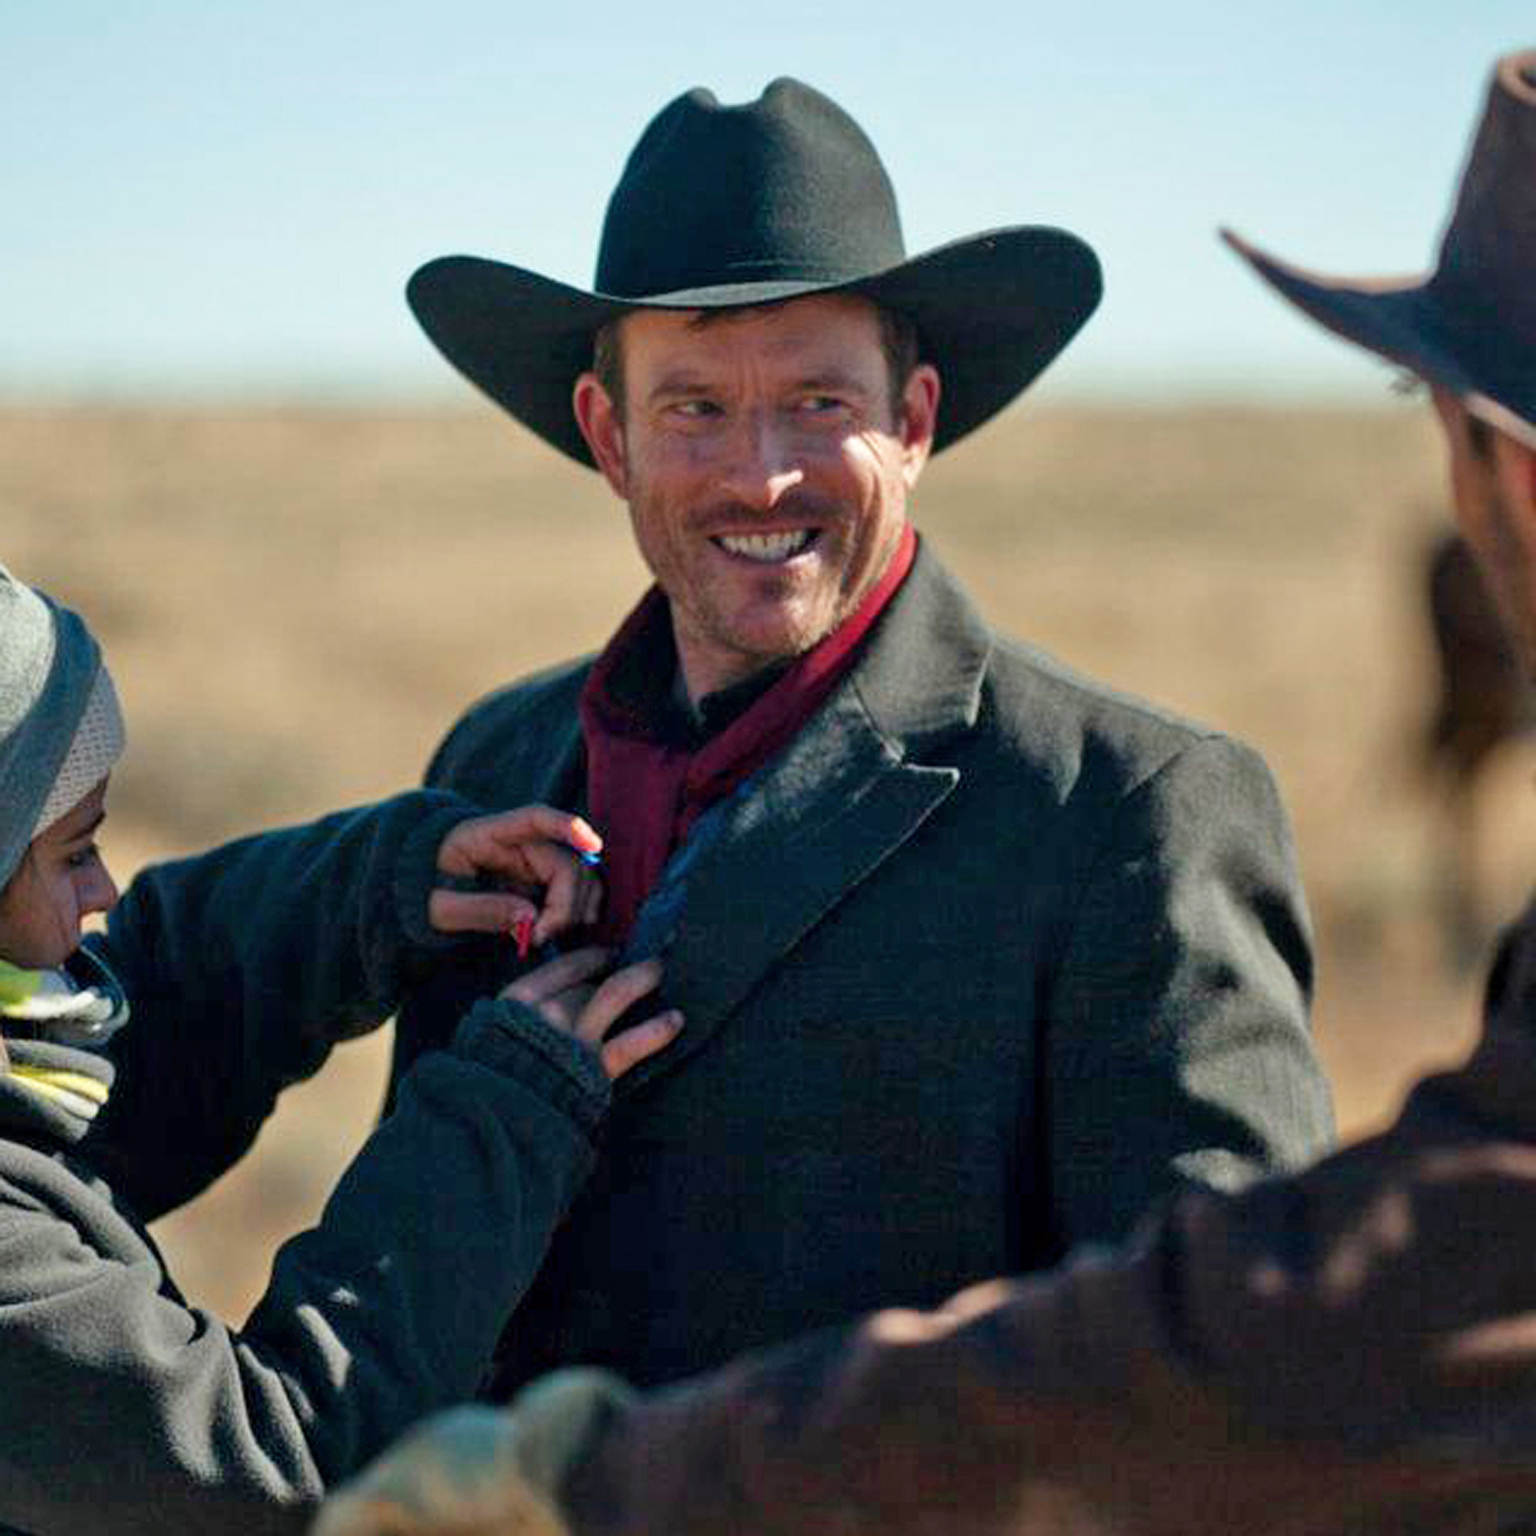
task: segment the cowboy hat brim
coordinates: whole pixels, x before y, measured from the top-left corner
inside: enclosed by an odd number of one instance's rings
[[[1536,449],[1536,400],[1529,377],[1522,379],[1517,361],[1506,362],[1500,351],[1498,334],[1489,327],[1471,327],[1457,321],[1432,280],[1421,276],[1345,281],[1285,263],[1223,228],[1220,237],[1279,293],[1325,327],[1457,396],[1470,412],[1529,447]]]
[[[638,297],[588,292],[509,264],[471,256],[446,256],[423,265],[407,283],[407,300],[421,326],[450,363],[507,411],[555,447],[589,468],[594,464],[572,413],[572,388],[578,376],[591,366],[593,336],[608,321],[636,309],[684,310],[759,306],[812,295],[854,294],[908,315],[919,329],[921,356],[939,370],[942,392],[934,450],[948,447],[998,412],[1034,380],[1075,335],[1099,302],[1103,286],[1097,257],[1084,242],[1067,232],[1042,225],[999,229],[956,241],[872,274],[834,281],[778,280],[725,284]]]

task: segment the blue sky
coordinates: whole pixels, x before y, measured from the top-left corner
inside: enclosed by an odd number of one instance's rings
[[[400,298],[404,279],[421,260],[455,250],[499,257],[585,285],[605,201],[633,139],[661,103],[699,83],[731,102],[753,98],[775,74],[795,74],[837,97],[871,132],[896,182],[911,251],[1003,223],[1060,223],[1091,240],[1106,267],[1106,303],[1042,388],[1056,398],[1158,399],[1227,393],[1294,398],[1384,398],[1386,373],[1283,308],[1213,238],[1223,221],[1294,261],[1346,273],[1416,272],[1429,264],[1494,55],[1536,41],[1531,0],[1179,0],[1087,6],[886,0],[854,6],[667,7],[594,0],[582,5],[263,0],[0,0],[0,190],[7,216],[0,251],[0,396],[467,398],[415,328]]]

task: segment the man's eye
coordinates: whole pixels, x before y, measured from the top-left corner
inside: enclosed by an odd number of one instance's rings
[[[827,394],[812,394],[800,398],[799,409],[806,414],[824,414],[841,410],[847,403],[840,397]]]
[[[701,420],[718,416],[722,411],[717,403],[708,399],[695,398],[676,402],[669,409],[671,413],[685,420]]]
[[[81,870],[89,867],[99,859],[99,847],[93,843],[85,847],[71,852],[66,856],[66,865],[72,870]]]

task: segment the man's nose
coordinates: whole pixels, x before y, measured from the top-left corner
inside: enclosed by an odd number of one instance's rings
[[[770,412],[745,412],[732,436],[730,453],[723,469],[722,489],[736,500],[756,510],[771,512],[788,492],[803,483],[805,475],[802,459],[792,433]]]

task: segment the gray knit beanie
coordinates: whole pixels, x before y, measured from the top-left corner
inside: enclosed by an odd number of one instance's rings
[[[68,811],[110,770],[125,745],[121,711],[97,644],[79,616],[23,584],[0,565],[0,888],[10,879],[34,837]]]

